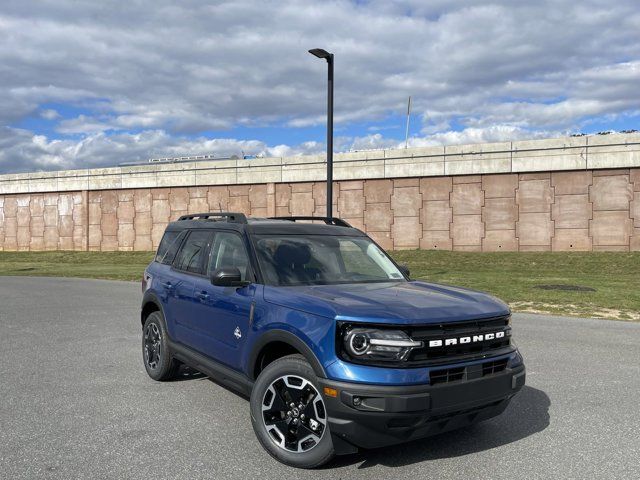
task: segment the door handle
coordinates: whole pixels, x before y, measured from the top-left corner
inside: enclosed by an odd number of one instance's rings
[[[210,295],[207,293],[203,291],[201,292],[196,293],[196,297],[202,301],[206,301],[210,299]]]
[[[166,289],[169,290],[173,289],[173,286],[171,282],[163,282],[165,283],[161,283],[161,286]]]

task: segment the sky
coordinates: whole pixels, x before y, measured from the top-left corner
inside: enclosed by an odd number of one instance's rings
[[[335,151],[404,147],[407,98],[412,97],[409,146],[418,146],[516,140],[605,131],[640,129],[640,5],[637,0],[597,1],[568,1],[378,0],[342,1],[234,0],[230,1],[100,0],[3,0],[0,4],[0,173],[110,166],[160,157],[208,154],[286,156],[325,152],[326,64],[306,51],[318,47],[335,53]]]

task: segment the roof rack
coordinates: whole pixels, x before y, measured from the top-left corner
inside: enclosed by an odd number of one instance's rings
[[[269,217],[269,219],[276,220],[282,220],[295,222],[300,220],[305,221],[321,221],[328,225],[346,227],[353,228],[348,222],[336,217],[327,217],[305,216],[289,216],[287,217]]]
[[[179,218],[178,221],[189,220],[198,220],[198,219],[214,221],[225,221],[231,223],[248,224],[246,216],[242,213],[236,212],[210,212],[208,213],[200,213],[184,215]]]

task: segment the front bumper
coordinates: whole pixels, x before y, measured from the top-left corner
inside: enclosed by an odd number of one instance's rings
[[[495,416],[504,411],[512,397],[521,389],[525,382],[525,366],[521,365],[515,368],[507,368],[502,372],[475,379],[432,385],[394,386],[365,385],[321,379],[321,388],[328,387],[338,390],[337,398],[324,395],[329,426],[337,453],[349,453],[355,451],[354,447],[375,448],[404,442],[467,426]]]

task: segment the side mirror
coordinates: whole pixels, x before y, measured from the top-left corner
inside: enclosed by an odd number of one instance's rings
[[[210,280],[213,285],[226,287],[241,286],[245,285],[248,282],[242,282],[240,270],[236,267],[222,267],[214,270],[211,274]]]
[[[411,277],[410,276],[410,271],[407,265],[403,264],[399,264],[398,267],[401,273],[407,278]]]

